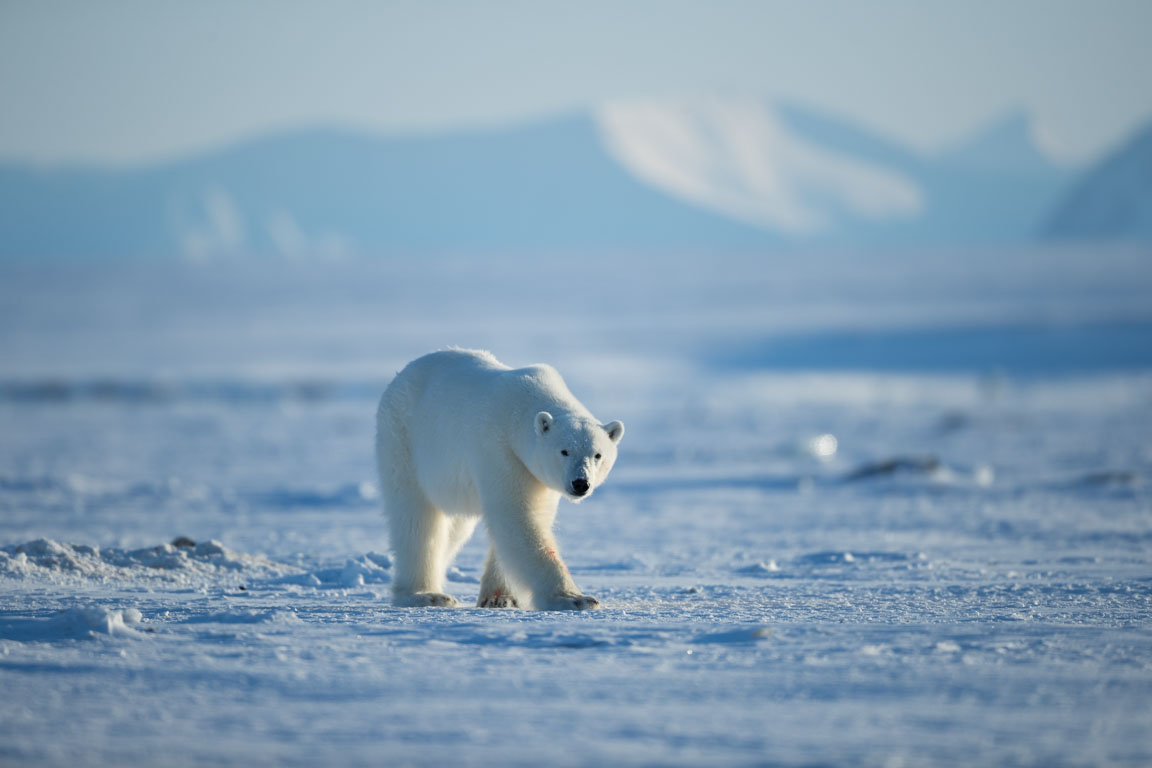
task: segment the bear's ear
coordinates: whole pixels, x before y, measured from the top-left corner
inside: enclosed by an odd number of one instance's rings
[[[619,421],[613,421],[603,426],[613,443],[618,443],[624,433],[624,425]]]
[[[552,427],[554,419],[552,415],[544,410],[535,415],[535,428],[538,436],[542,436],[548,432]]]

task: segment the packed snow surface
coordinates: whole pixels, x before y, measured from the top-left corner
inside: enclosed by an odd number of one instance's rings
[[[1144,272],[1078,288],[1003,258],[995,291],[936,275],[901,291],[873,282],[767,271],[664,273],[657,292],[638,279],[585,299],[508,300],[527,285],[459,266],[442,277],[347,266],[276,273],[105,274],[13,272],[0,282],[0,710],[0,765],[70,765],[1150,765],[1147,719],[1152,686],[1152,385]],[[553,362],[594,414],[628,424],[616,470],[591,501],[561,505],[557,536],[577,583],[604,608],[582,613],[391,607],[391,566],[372,458],[375,401],[390,375],[415,354],[449,344],[489,347],[510,363]],[[481,530],[449,572],[448,590],[467,605],[475,601],[487,542]],[[856,334],[875,351],[873,368],[844,351],[843,334]],[[931,338],[957,354],[924,357]],[[1022,335],[1021,317],[1046,319]]]

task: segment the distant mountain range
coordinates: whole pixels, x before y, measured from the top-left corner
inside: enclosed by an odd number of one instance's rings
[[[1053,239],[1152,241],[1152,125],[1149,125],[1083,176],[1060,203],[1046,223],[1045,234]]]
[[[507,127],[401,136],[375,136],[335,130],[302,131],[252,140],[219,150],[143,168],[43,167],[0,163],[0,257],[178,257],[209,260],[241,253],[304,257],[356,253],[369,254],[612,250],[659,253],[735,248],[1004,244],[1028,242],[1041,230],[1060,233],[1051,213],[1076,179],[1076,172],[1057,165],[1037,149],[1027,117],[1012,114],[947,152],[926,156],[836,118],[796,105],[753,102],[631,102],[606,105],[585,113]],[[1094,200],[1096,186],[1080,194]]]

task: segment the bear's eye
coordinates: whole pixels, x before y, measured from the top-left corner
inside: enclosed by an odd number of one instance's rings
[[[567,456],[569,455],[569,452],[566,450],[561,450],[561,455],[566,457]]]
[[[601,455],[600,453],[596,453],[594,458],[597,460],[599,460],[601,459]]]

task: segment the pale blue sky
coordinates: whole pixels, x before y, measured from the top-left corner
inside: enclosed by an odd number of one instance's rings
[[[142,162],[293,126],[334,124],[379,130],[410,130],[504,121],[574,109],[611,99],[711,96],[793,98],[834,112],[923,150],[940,149],[1008,110],[1021,107],[1034,116],[1052,152],[1074,162],[1092,158],[1152,117],[1152,1],[970,0],[963,2],[633,2],[629,3],[465,2],[280,3],[274,2],[0,2],[0,157],[50,161]]]

